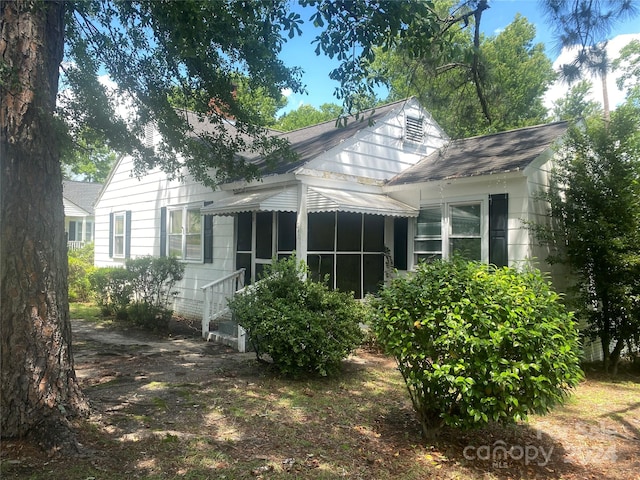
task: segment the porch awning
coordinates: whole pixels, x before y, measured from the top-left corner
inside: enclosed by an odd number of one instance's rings
[[[229,215],[242,212],[267,211],[286,211],[293,212],[297,211],[297,188],[288,188],[286,189],[270,190],[266,191],[249,193],[242,193],[236,194],[232,197],[222,199],[200,209],[202,215]]]
[[[335,211],[403,217],[418,217],[419,209],[406,204],[385,195],[340,190],[314,187],[309,187],[307,197],[307,208],[309,213],[318,212],[330,212]]]
[[[330,212],[348,212],[403,217],[418,217],[419,209],[384,195],[315,187],[309,187],[307,195],[307,209],[309,213]],[[238,193],[231,197],[222,199],[200,209],[202,215],[230,215],[241,212],[274,211],[284,211],[293,212],[297,211],[297,188],[291,188],[248,193]]]

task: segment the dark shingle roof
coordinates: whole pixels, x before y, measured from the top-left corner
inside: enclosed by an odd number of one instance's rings
[[[98,183],[83,182],[77,181],[63,180],[63,197],[89,213],[94,214],[94,204],[101,190],[103,185]]]
[[[523,128],[489,135],[451,141],[439,150],[431,154],[389,181],[387,185],[397,185],[468,177],[521,170],[526,167],[566,132],[567,122],[557,122],[549,124]]]

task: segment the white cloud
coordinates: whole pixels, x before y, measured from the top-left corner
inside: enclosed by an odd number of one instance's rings
[[[607,50],[608,58],[612,61],[618,57],[621,49],[630,42],[635,39],[640,40],[640,33],[636,34],[630,34],[620,35],[610,40],[607,45]],[[607,76],[607,88],[610,107],[613,109],[624,101],[626,92],[618,89],[616,82],[617,75],[614,71]],[[544,103],[548,109],[554,108],[552,103],[565,96],[572,86],[559,80],[550,87],[545,96]],[[590,80],[593,86],[591,93],[590,99],[603,103],[602,83],[600,79],[588,76],[584,79]],[[561,65],[569,63],[573,60],[575,53],[575,49],[568,49],[564,48],[553,64],[554,69],[557,71]]]
[[[291,88],[283,88],[285,89],[281,89],[281,93],[283,96],[288,98],[289,97],[293,94],[293,92]]]

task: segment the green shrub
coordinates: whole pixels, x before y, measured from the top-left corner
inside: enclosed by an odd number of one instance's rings
[[[131,274],[131,279],[136,301],[155,306],[168,306],[172,297],[177,293],[172,291],[177,281],[183,280],[184,272],[184,264],[174,257],[162,257],[156,258],[149,256],[126,260],[126,268]]]
[[[129,274],[135,302],[127,308],[128,318],[137,325],[149,330],[158,331],[167,331],[173,312],[169,307],[172,297],[178,293],[173,290],[176,282],[183,279],[185,266],[176,257],[154,257],[146,256],[127,260],[125,265]]]
[[[158,332],[168,332],[171,318],[174,311],[163,306],[159,306],[144,302],[134,302],[127,307],[127,320],[132,323],[147,330]]]
[[[577,329],[571,313],[567,312],[542,274],[534,269],[519,271],[508,268],[496,269],[486,265],[456,259],[420,264],[415,274],[396,279],[371,302],[374,329],[381,344],[397,361],[425,436],[432,437],[444,425],[462,428],[479,427],[490,422],[508,423],[523,420],[531,413],[544,414],[554,405],[561,403],[581,378]]]
[[[127,260],[124,268],[97,268],[90,276],[90,281],[98,303],[106,315],[114,314],[118,319],[127,319],[133,323],[144,328],[156,331],[166,331],[173,313],[169,306],[172,296],[177,293],[172,290],[176,282],[183,278],[185,266],[173,257],[164,257],[156,258],[148,256]]]
[[[82,248],[68,251],[68,288],[69,300],[72,302],[88,302],[91,298],[91,286],[89,277],[94,268],[93,263],[94,254],[93,243],[89,243]]]
[[[344,359],[358,347],[363,336],[359,325],[363,312],[361,305],[350,294],[329,290],[325,284],[310,281],[307,267],[292,257],[276,262],[267,269],[260,280],[228,303],[240,325],[246,330],[258,357],[269,354],[275,367],[284,375],[291,376],[313,373],[325,376],[336,372]]]
[[[121,319],[126,318],[126,309],[130,302],[133,291],[130,279],[130,274],[126,269],[115,267],[105,267],[103,268],[96,268],[89,276],[89,280],[98,305],[100,306],[104,315],[113,315]]]
[[[87,263],[76,257],[68,256],[68,289],[69,301],[74,302],[88,302],[91,298],[91,285],[89,280],[89,276],[94,268],[92,265]]]

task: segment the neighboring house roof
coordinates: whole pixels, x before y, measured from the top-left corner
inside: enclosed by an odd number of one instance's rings
[[[63,198],[65,206],[65,215],[70,216],[78,216],[78,209],[86,213],[83,215],[94,215],[94,204],[103,186],[102,184],[97,183],[63,180]]]
[[[419,162],[396,176],[386,184],[390,186],[469,177],[522,170],[538,157],[566,132],[568,125],[565,121],[523,128],[494,134],[451,141],[439,150],[424,158]]]

